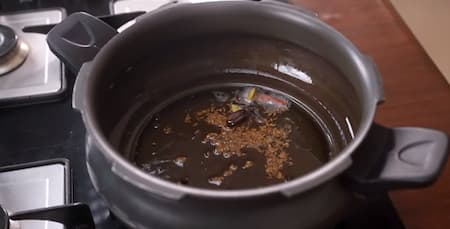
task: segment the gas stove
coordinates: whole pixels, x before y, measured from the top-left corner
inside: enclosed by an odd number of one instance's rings
[[[78,11],[84,11],[97,16],[137,11],[150,11],[173,1],[167,0],[122,0],[116,1],[96,0],[0,0],[0,108],[0,163],[0,188],[6,176],[5,170],[10,174],[14,169],[11,165],[63,158],[70,163],[72,178],[64,180],[71,189],[61,192],[62,185],[44,187],[48,194],[38,198],[46,199],[37,201],[48,207],[57,203],[49,202],[48,198],[64,203],[68,201],[82,202],[89,205],[97,228],[112,229],[127,228],[112,215],[103,201],[94,189],[89,179],[85,162],[84,141],[84,127],[79,114],[73,110],[70,97],[75,76],[66,70],[56,58],[49,51],[45,41],[45,35],[24,33],[21,28],[30,25],[59,23],[67,14]],[[359,211],[355,213],[334,228],[338,229],[374,228],[399,229],[404,228],[387,194],[372,197]],[[13,201],[0,189],[0,204],[12,209],[25,210],[39,206],[24,202],[32,194],[10,190],[8,195],[16,193],[15,198],[21,198],[16,195],[23,195],[22,201]],[[21,172],[22,176],[31,181],[51,179],[40,173],[25,173]],[[21,228],[61,228],[52,224],[44,223]],[[4,65],[8,60],[13,52],[13,65]],[[55,179],[61,179],[61,175],[57,175]],[[190,0],[193,4],[199,0]],[[61,167],[54,167],[61,172]],[[63,194],[71,197],[63,198]],[[18,170],[24,169],[19,166]]]

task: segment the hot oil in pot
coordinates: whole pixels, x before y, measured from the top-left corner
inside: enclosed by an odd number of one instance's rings
[[[259,187],[284,182],[303,175],[319,167],[329,159],[330,151],[324,133],[315,120],[301,106],[290,100],[282,94],[255,86],[228,87],[198,92],[181,98],[166,106],[155,114],[142,132],[134,154],[135,163],[148,173],[179,184],[210,189],[241,189]]]

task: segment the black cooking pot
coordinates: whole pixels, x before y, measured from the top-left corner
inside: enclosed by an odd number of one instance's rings
[[[73,106],[80,111],[87,130],[87,161],[89,173],[94,185],[117,217],[133,228],[322,228],[336,223],[355,201],[355,193],[380,192],[394,189],[421,187],[434,181],[447,158],[448,137],[444,132],[421,128],[386,128],[373,123],[376,105],[384,99],[380,78],[374,64],[339,33],[318,19],[314,14],[287,4],[271,1],[219,1],[194,4],[174,3],[136,18],[134,25],[119,33],[106,22],[84,13],[76,13],[67,18],[50,32],[47,39],[51,50],[72,70],[78,73],[73,98]],[[298,99],[323,126],[331,145],[339,144],[343,147],[329,162],[313,172],[285,183],[259,188],[240,190],[209,190],[178,185],[144,173],[128,160],[132,155],[131,147],[154,110],[170,98],[200,90],[230,83],[254,84],[275,89]],[[273,67],[274,63],[283,65],[285,69],[298,69],[303,57],[298,53],[279,50],[275,47],[243,46],[237,45],[233,48],[201,49],[191,47],[192,41],[205,41],[201,43],[227,42],[227,36],[252,36],[284,41],[314,52],[338,68],[344,77],[328,75],[327,70],[312,62],[309,68],[312,79],[305,79]],[[244,71],[249,77],[237,77]],[[230,77],[222,77],[225,72]]]
[[[60,223],[64,225],[66,229],[94,229],[95,227],[91,213],[90,209],[87,205],[78,203],[71,204],[31,210],[9,214],[5,209],[0,206],[0,229],[21,229],[20,224],[15,223],[15,221],[24,220],[40,220],[51,221]]]

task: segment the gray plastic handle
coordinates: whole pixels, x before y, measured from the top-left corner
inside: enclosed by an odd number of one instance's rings
[[[47,42],[51,51],[74,73],[77,73],[78,71],[85,62],[92,60],[102,47],[113,37],[117,34],[116,30],[105,22],[89,14],[81,12],[77,12],[72,14],[51,29],[47,35]]]
[[[393,148],[387,153],[388,157],[383,169],[379,175],[379,179],[389,182],[395,182],[399,185],[406,185],[419,186],[431,184],[437,177],[447,158],[448,152],[448,137],[442,132],[434,130],[422,128],[402,127],[404,128],[396,128],[392,129],[394,138],[394,143]]]
[[[346,179],[351,187],[357,191],[368,192],[387,191],[397,189],[423,187],[430,185],[436,180],[447,160],[448,154],[448,136],[443,132],[435,130],[415,127],[386,128],[376,124],[374,124],[362,145],[353,155],[354,163],[350,169],[346,172]]]
[[[135,12],[102,17],[98,18],[83,12],[74,13],[69,16],[60,23],[55,25],[46,25],[27,28],[27,31],[36,32],[44,32],[49,29],[50,29],[47,35],[47,42],[51,51],[74,73],[77,73],[84,63],[93,59],[104,45],[113,37],[117,34],[116,29],[125,23],[145,13],[140,11],[141,12]]]

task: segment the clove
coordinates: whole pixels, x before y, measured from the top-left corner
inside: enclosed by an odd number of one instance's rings
[[[239,110],[234,112],[233,112],[228,115],[227,120],[227,126],[229,127],[233,127],[239,124],[244,121],[245,121],[248,116],[248,112],[245,110]]]

